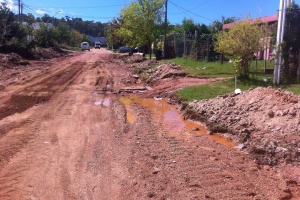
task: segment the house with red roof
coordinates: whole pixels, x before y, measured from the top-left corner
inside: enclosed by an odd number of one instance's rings
[[[256,53],[255,55],[257,59],[262,60],[269,60],[273,59],[273,53],[272,55],[273,48],[272,50],[273,39],[271,36],[267,36],[269,37],[261,38],[261,41],[264,45],[264,50]],[[254,23],[258,21],[262,24],[266,24],[271,27],[278,21],[278,15],[276,14],[268,16],[252,19],[248,20],[250,24],[251,23]],[[239,22],[232,22],[234,23],[225,24],[222,26],[223,30],[225,29],[229,29],[235,24]],[[275,37],[274,39],[276,39]]]

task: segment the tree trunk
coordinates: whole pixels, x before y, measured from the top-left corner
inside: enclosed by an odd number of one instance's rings
[[[296,59],[297,61],[297,66],[298,64],[297,71],[297,82],[300,83],[300,48],[298,51],[298,58]]]
[[[241,70],[240,75],[245,78],[248,78],[249,76],[249,71],[248,69],[249,65],[248,67],[249,62],[245,57],[243,60],[242,58],[241,65]]]
[[[148,41],[148,47],[150,56],[150,60],[152,57],[152,53],[151,42]]]

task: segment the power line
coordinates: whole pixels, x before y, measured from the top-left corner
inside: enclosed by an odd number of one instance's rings
[[[199,17],[207,20],[213,22],[213,20],[207,18],[197,14],[186,9],[181,6],[178,5],[171,1],[168,1],[175,6],[180,8],[185,11]]]
[[[69,15],[67,14],[65,15],[73,18],[81,18],[96,19],[112,19],[115,17],[108,17],[104,16],[104,17],[95,16],[91,16],[77,15]],[[38,13],[32,9],[32,8],[25,4],[24,5],[26,6],[26,10],[29,11],[33,12],[34,14],[39,16],[42,17],[43,15]]]
[[[23,3],[23,4],[26,8],[26,9],[30,11],[36,15],[37,15],[41,17],[44,15],[38,13],[32,8],[27,5],[28,4]]]
[[[80,7],[42,7],[44,9],[51,8],[58,9],[56,8],[65,9],[89,9],[102,8],[117,7],[124,6],[124,4],[120,5],[110,5],[100,6],[96,6]],[[32,6],[30,7],[36,8],[40,8],[40,7]]]
[[[193,10],[194,10],[208,3],[210,0],[208,0],[204,2],[192,9]]]

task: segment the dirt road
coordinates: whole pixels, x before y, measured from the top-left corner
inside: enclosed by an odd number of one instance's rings
[[[176,127],[176,131],[166,125],[163,115],[156,115],[147,107],[128,94],[120,92],[131,77],[130,69],[121,65],[114,55],[103,49],[71,55],[47,61],[40,62],[41,68],[21,74],[18,80],[7,85],[0,95],[0,199],[42,199],[113,199],[273,199],[298,199],[297,195],[277,172],[275,168],[261,167],[240,151],[220,144],[199,132],[206,132],[199,123],[199,128]],[[177,113],[175,107],[168,107],[167,114]]]

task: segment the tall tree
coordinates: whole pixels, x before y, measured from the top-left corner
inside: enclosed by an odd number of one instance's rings
[[[14,21],[14,15],[9,9],[5,3],[1,3],[0,6],[0,47],[6,43],[12,36],[10,35],[11,33],[11,28]]]
[[[263,45],[260,41],[260,39],[266,37],[269,33],[267,30],[266,26],[262,24],[258,21],[253,22],[253,21],[247,19],[234,24],[229,30],[225,30],[218,33],[215,38],[216,39],[215,44],[215,49],[220,52],[223,53],[229,57],[234,58],[232,57],[238,58],[237,57],[241,59],[241,64],[239,72],[241,76],[245,77],[249,77],[249,64],[253,57],[254,53],[258,51],[263,49]]]
[[[118,30],[118,34],[126,43],[126,44],[131,46],[136,45],[148,45],[150,52],[150,58],[151,56],[151,44],[159,34],[158,28],[158,24],[162,23],[163,10],[164,0],[137,0],[132,2],[129,6],[124,8],[121,12],[120,16],[123,22],[120,26],[120,29]]]
[[[284,43],[282,46],[282,54],[284,62],[283,64],[282,73],[282,80],[286,83],[293,83],[297,82],[300,83],[300,26],[299,28],[300,20],[300,10],[299,5],[295,4],[292,4],[287,10],[284,38]]]

